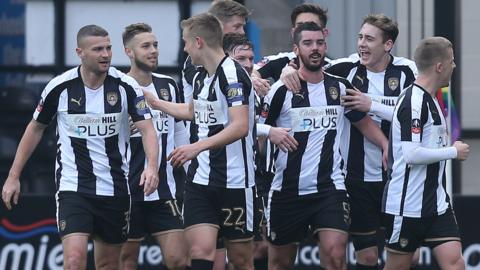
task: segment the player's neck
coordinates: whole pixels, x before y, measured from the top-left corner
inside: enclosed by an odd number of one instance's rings
[[[299,74],[301,79],[309,83],[310,83],[314,84],[319,83],[324,80],[324,74],[322,68],[317,71],[313,71],[309,70],[303,66],[301,66],[299,70]]]
[[[436,96],[436,93],[440,87],[438,84],[438,78],[424,74],[419,74],[417,78],[414,83],[420,86],[429,93],[432,97]]]
[[[383,56],[380,61],[372,65],[366,66],[367,70],[372,72],[377,73],[382,72],[386,70],[391,60],[391,55],[389,54],[387,54]]]
[[[128,75],[135,79],[140,86],[144,86],[145,87],[151,84],[152,82],[152,72],[150,71],[146,71],[142,70],[137,67],[132,65],[132,66],[129,72],[128,71]]]
[[[86,69],[84,65],[83,64],[80,68],[80,72],[84,85],[91,89],[95,90],[102,86],[104,82],[108,72],[102,73],[96,73]]]
[[[204,68],[208,71],[209,76],[211,76],[215,73],[217,68],[224,58],[225,54],[222,48],[217,48],[219,49],[209,49],[205,51],[205,54],[203,60],[203,64]]]

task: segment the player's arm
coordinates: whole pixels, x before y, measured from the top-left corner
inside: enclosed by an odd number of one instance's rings
[[[422,147],[421,143],[415,142],[410,142],[402,141],[402,150],[406,163],[414,165],[427,164],[435,163],[441,161],[456,158],[463,161],[468,157],[469,151],[469,145],[464,143],[460,141],[456,141],[453,146],[449,147],[439,148],[432,148]]]
[[[215,149],[229,144],[247,136],[249,129],[249,112],[248,105],[241,105],[239,106],[229,107],[228,112],[230,123],[223,130],[216,134],[203,140],[200,140],[195,143],[178,147],[170,154],[168,158],[171,162],[172,166],[180,166],[189,160],[191,160],[197,156],[200,152],[211,149]]]
[[[372,119],[367,115],[360,120],[352,123],[366,138],[379,147],[382,148],[383,152],[382,157],[384,168],[387,168],[388,139],[385,136],[382,131]]]
[[[193,101],[187,104],[183,103],[177,103],[161,100],[152,93],[147,92],[149,91],[144,91],[145,100],[151,108],[162,111],[180,120],[187,120],[192,121],[194,116],[193,107]]]
[[[17,205],[20,192],[20,176],[23,169],[26,163],[30,157],[40,141],[43,135],[45,128],[48,126],[40,123],[35,120],[31,120],[26,129],[19,144],[14,160],[2,190],[2,199],[9,211],[12,207],[12,198],[14,204]]]
[[[154,128],[151,119],[147,119],[134,122],[135,127],[140,131],[145,155],[147,162],[147,166],[142,173],[140,180],[140,185],[144,185],[144,191],[145,195],[149,195],[157,189],[158,185],[158,142]]]

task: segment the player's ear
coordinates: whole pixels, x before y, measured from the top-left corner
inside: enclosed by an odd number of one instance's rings
[[[293,44],[293,50],[296,56],[300,55],[299,54],[299,49],[297,45],[298,44]]]
[[[76,50],[77,56],[81,59],[83,59],[83,50],[81,48],[77,47]]]
[[[384,45],[385,49],[386,52],[390,52],[392,49],[394,44],[392,40],[390,39],[388,39],[385,43]]]
[[[125,50],[125,54],[131,59],[133,58],[133,52],[131,48],[127,47],[125,47],[124,50]]]
[[[203,47],[205,42],[202,38],[197,36],[196,38],[195,36],[195,44],[196,48],[200,49],[201,48]]]

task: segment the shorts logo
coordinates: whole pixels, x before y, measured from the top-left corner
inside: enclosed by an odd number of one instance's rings
[[[398,88],[399,83],[399,79],[395,77],[393,78],[389,78],[388,80],[388,84],[389,88],[393,91]]]
[[[269,107],[270,107],[268,103],[264,103],[262,106],[261,117],[265,118],[265,120],[268,116],[269,112]]]
[[[116,105],[116,104],[118,101],[118,96],[116,92],[107,92],[106,97],[107,95],[107,102],[112,106]]]
[[[344,222],[349,225],[350,225],[351,221],[350,216],[350,207],[348,202],[343,202],[344,218]]]
[[[167,89],[163,88],[159,90],[159,94],[162,99],[168,101],[170,97],[169,91]]]
[[[65,231],[66,227],[66,221],[64,220],[60,220],[59,225],[60,231],[63,231],[61,232]]]
[[[402,248],[405,248],[408,244],[408,239],[404,238],[400,238],[399,243]]]
[[[421,132],[421,128],[420,119],[416,118],[414,118],[413,120],[412,118],[412,123],[411,132],[414,134],[419,134]]]
[[[270,237],[273,242],[276,238],[276,233],[272,231],[270,233]]]
[[[330,87],[329,89],[329,93],[331,97],[333,100],[337,100],[337,99],[339,95],[338,89],[335,87]]]
[[[44,109],[43,108],[44,102],[43,97],[39,102],[36,108],[37,111],[40,112]]]

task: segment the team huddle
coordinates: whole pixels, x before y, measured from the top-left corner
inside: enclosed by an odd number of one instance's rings
[[[57,224],[63,247],[64,269],[85,269],[87,264],[87,242],[93,238],[95,264],[98,269],[136,269],[141,242],[148,234],[156,239],[162,251],[165,267],[173,269],[293,269],[299,243],[310,234],[318,245],[322,269],[346,269],[346,248],[349,235],[355,245],[356,269],[379,269],[377,234],[382,227],[385,231],[386,269],[411,269],[417,262],[416,250],[423,245],[430,246],[441,269],[464,269],[460,235],[448,194],[445,189],[445,162],[449,159],[466,160],[470,146],[458,140],[449,146],[446,122],[435,95],[437,90],[448,85],[455,67],[452,44],[443,37],[427,37],[416,46],[414,60],[393,56],[391,52],[399,32],[396,22],[380,13],[365,16],[357,36],[357,52],[345,58],[331,59],[326,58],[328,34],[326,9],[314,4],[300,4],[291,13],[293,51],[266,57],[258,64],[253,64],[253,46],[244,33],[245,22],[250,13],[243,5],[231,0],[215,0],[208,11],[181,21],[182,36],[188,56],[184,64],[180,88],[172,77],[156,73],[159,54],[157,38],[148,24],[138,23],[126,26],[122,35],[125,52],[132,64],[127,75],[110,66],[112,54],[108,31],[97,25],[86,25],[78,31],[76,52],[82,64],[52,79],[42,93],[40,101],[18,147],[14,162],[2,190],[2,198],[8,209],[18,203],[21,171],[40,140],[46,127],[56,118],[57,128],[56,182]]]

